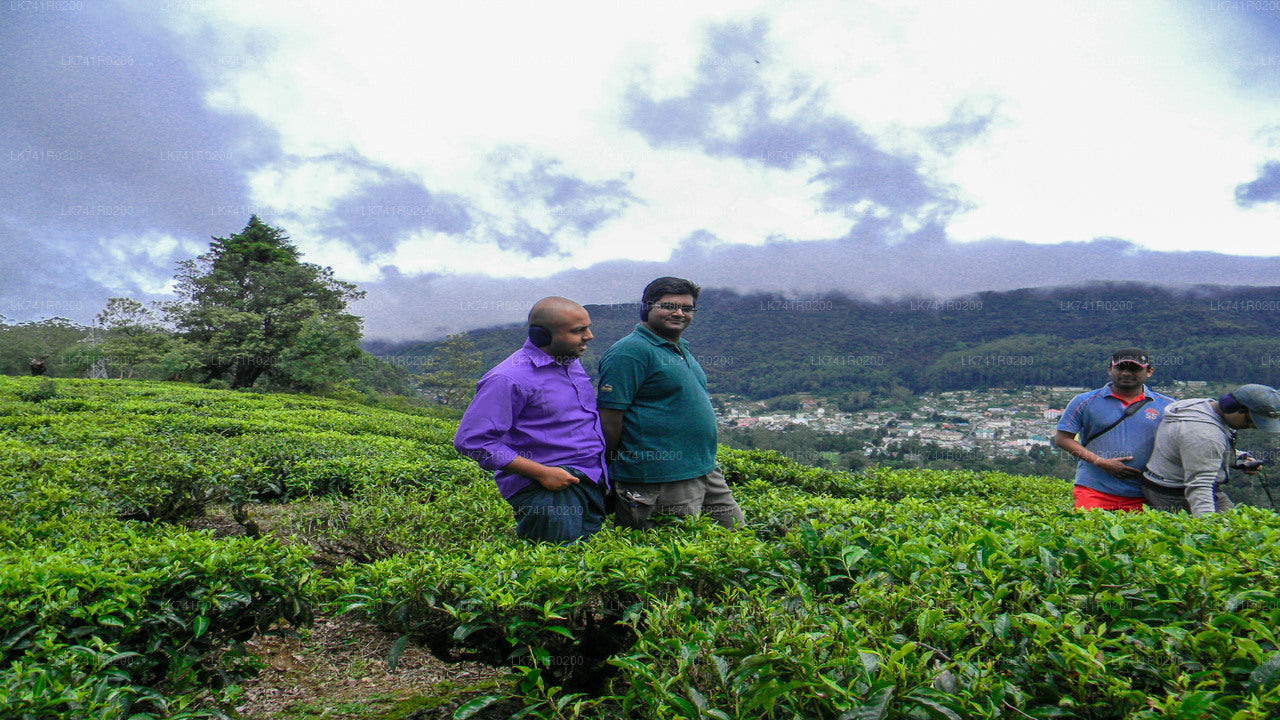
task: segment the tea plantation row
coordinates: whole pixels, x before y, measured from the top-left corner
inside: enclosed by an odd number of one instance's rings
[[[453,453],[450,421],[307,397],[216,391],[173,384],[0,378],[0,718],[215,717],[230,707],[238,680],[254,666],[238,644],[255,633],[308,622],[313,612],[362,612],[446,660],[471,659],[514,668],[506,694],[463,699],[454,715],[610,718],[1265,718],[1280,715],[1279,518],[1251,507],[1205,519],[1159,514],[1073,513],[1066,482],[989,473],[874,471],[857,476],[807,468],[770,454],[722,450],[720,459],[751,524],[734,533],[704,522],[679,523],[646,533],[608,528],[580,547],[533,546],[514,539],[510,514],[485,472]],[[299,536],[220,538],[181,527],[212,503],[229,503],[249,527],[261,502],[283,503]]]

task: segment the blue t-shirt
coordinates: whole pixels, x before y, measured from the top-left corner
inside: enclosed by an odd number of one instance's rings
[[[1140,470],[1144,470],[1151,455],[1156,432],[1166,408],[1174,399],[1151,391],[1144,386],[1144,395],[1153,399],[1127,419],[1085,446],[1089,451],[1105,458],[1132,456],[1125,464]],[[1068,405],[1056,426],[1057,430],[1076,434],[1081,444],[1093,434],[1123,417],[1126,404],[1113,394],[1110,382],[1102,388],[1075,396]],[[1114,477],[1101,468],[1081,460],[1077,464],[1075,484],[1108,494],[1124,497],[1142,497],[1140,479],[1126,480]]]

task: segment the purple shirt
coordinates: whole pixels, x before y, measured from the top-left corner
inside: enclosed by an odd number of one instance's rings
[[[608,487],[604,459],[605,445],[592,382],[577,359],[563,365],[527,340],[524,346],[486,373],[477,383],[476,395],[465,412],[454,439],[454,447],[461,453],[477,461],[484,469],[495,472],[495,480],[502,496],[507,499],[536,480],[500,469],[519,456],[550,466],[566,466],[580,471],[603,487]]]

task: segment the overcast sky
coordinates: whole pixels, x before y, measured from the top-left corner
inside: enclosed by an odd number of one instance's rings
[[[1184,1],[834,2],[465,2],[0,0],[0,314],[11,321],[60,315],[88,323],[111,295],[160,300],[168,293],[176,262],[207,251],[209,240],[242,230],[252,213],[286,230],[305,256],[369,292],[356,308],[371,339],[428,338],[448,331],[522,319],[533,299],[556,293],[586,302],[636,301],[643,284],[657,275],[684,275],[709,287],[920,296],[1108,279],[1276,285],[1280,274],[1280,0]]]

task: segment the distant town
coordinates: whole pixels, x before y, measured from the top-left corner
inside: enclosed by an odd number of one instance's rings
[[[803,394],[759,402],[727,394],[714,397],[724,443],[737,447],[752,446],[778,450],[810,464],[859,467],[863,462],[834,462],[838,455],[860,454],[869,462],[896,460],[915,465],[928,460],[949,460],[960,466],[982,467],[982,461],[1060,455],[1052,443],[1056,425],[1071,397],[1092,388],[1069,386],[1034,386],[1015,389],[955,390],[882,400],[873,407],[852,411],[841,411],[835,398]],[[1204,381],[1177,381],[1150,389],[1176,398],[1218,395],[1226,390]],[[856,443],[842,443],[844,452],[812,450],[814,443],[789,444],[778,439],[801,429],[804,436],[845,436]],[[1073,466],[1074,460],[1065,457],[1053,459],[1061,467]],[[744,442],[744,438],[756,438],[757,442]],[[774,442],[758,442],[763,437]]]

